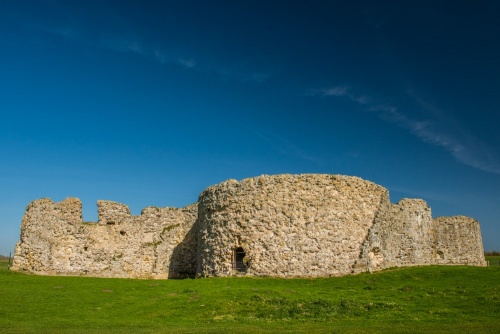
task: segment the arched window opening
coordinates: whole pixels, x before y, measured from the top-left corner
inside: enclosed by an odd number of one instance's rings
[[[246,272],[248,268],[248,262],[246,258],[246,254],[243,248],[241,247],[237,247],[233,252],[233,259],[232,263],[233,271],[235,271],[239,273],[246,273]]]

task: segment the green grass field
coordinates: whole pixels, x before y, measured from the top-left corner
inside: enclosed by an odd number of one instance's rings
[[[500,266],[500,255],[495,255],[493,256],[485,256],[486,260],[487,261],[489,266]]]
[[[0,265],[0,333],[266,333],[500,333],[500,266],[483,268],[456,266],[439,266],[396,269],[370,274],[320,279],[228,278],[173,280],[142,280],[77,277],[49,277],[21,274],[7,270],[7,264],[4,260]]]

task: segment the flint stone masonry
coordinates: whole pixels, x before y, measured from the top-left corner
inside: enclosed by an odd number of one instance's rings
[[[471,218],[463,216],[454,216],[452,217],[440,217],[433,220],[433,230],[435,234],[435,242],[434,247],[436,264],[448,264],[463,263],[477,265],[483,265],[484,257],[479,258],[475,255],[484,252],[482,244],[481,234],[478,231],[479,222]]]
[[[209,187],[201,193],[198,202],[182,209],[146,207],[139,216],[133,216],[126,205],[110,201],[98,201],[98,223],[82,223],[82,203],[74,197],[57,203],[47,199],[36,200],[28,205],[21,227],[21,239],[16,246],[12,269],[47,275],[83,275],[104,277],[153,278],[171,278],[246,275],[285,277],[317,277],[338,276],[393,267],[440,264],[486,266],[479,224],[475,219],[462,216],[432,218],[430,209],[424,200],[416,199],[403,199],[397,204],[391,204],[387,189],[358,177],[320,174],[284,175],[252,177],[241,181],[231,180]]]
[[[182,209],[148,207],[143,210],[140,216],[132,216],[128,207],[119,203],[108,201],[98,201],[98,223],[82,223],[82,205],[79,199],[69,198],[56,204],[49,199],[40,199],[29,204],[23,219],[21,233],[21,240],[16,246],[13,269],[48,275],[84,275],[105,277],[152,278],[174,278],[195,274],[196,266],[196,236],[192,231],[197,217],[197,205],[192,205]]]

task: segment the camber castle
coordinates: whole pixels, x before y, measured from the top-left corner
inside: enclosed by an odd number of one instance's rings
[[[198,202],[183,208],[167,208],[146,207],[139,216],[132,215],[126,205],[109,201],[98,201],[98,222],[85,224],[82,220],[82,205],[79,199],[72,198],[56,203],[49,199],[40,199],[29,203],[22,222],[21,238],[16,247],[12,269],[45,275],[82,275],[102,277],[143,278],[171,278],[249,275],[284,277],[318,277],[339,276],[394,267],[425,265],[463,265],[486,266],[479,224],[475,219],[462,216],[432,218],[430,209],[424,200],[416,199],[403,199],[396,204],[390,202],[388,190],[377,184],[355,177],[339,175],[311,174],[250,177],[241,181],[231,180],[209,187],[200,194]]]

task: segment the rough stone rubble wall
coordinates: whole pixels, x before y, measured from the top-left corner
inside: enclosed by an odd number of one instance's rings
[[[22,221],[21,232],[21,238],[16,246],[12,270],[23,270],[36,273],[44,273],[58,271],[59,264],[62,262],[67,262],[74,257],[77,250],[72,247],[72,245],[78,244],[78,238],[82,235],[81,230],[76,226],[82,221],[82,214],[79,200],[75,199],[68,199],[62,202],[56,204],[49,199],[42,199],[31,202],[28,206]]]
[[[432,219],[431,210],[425,201],[418,199],[403,199],[395,205],[391,205],[391,212],[392,219],[391,226],[393,231],[388,234],[393,238],[387,238],[386,242],[387,266],[429,265],[434,263],[433,253],[433,244]]]
[[[249,266],[248,273],[256,275],[283,276],[319,276],[342,275],[351,273],[353,265],[359,257],[361,245],[365,239],[383,200],[388,201],[388,194],[385,188],[359,178],[334,175],[307,174],[295,175],[262,176],[241,181],[231,180],[209,188],[202,193],[199,200],[200,250],[198,273],[203,276],[225,276],[234,274],[233,250],[239,247],[244,249]]]
[[[225,276],[235,274],[234,250],[240,247],[245,251],[245,261],[249,266],[246,273],[256,275],[309,277],[338,275],[379,270],[390,267],[441,264],[451,264],[486,265],[478,222],[466,217],[444,217],[433,220],[430,209],[425,201],[418,199],[402,199],[398,204],[391,204],[387,189],[355,177],[332,175],[295,175],[262,176],[241,181],[231,180],[209,188],[202,193],[199,200],[200,248],[198,263],[198,274],[202,276]]]
[[[433,238],[431,210],[427,205],[425,201],[417,199],[402,199],[398,204],[393,204],[386,202],[370,231],[368,237],[363,246],[359,260],[355,269],[356,272],[378,270],[390,267],[401,266],[427,265],[434,264]]]
[[[440,217],[433,220],[433,228],[435,235],[435,242],[436,264],[461,264],[485,266],[486,264],[482,239],[478,221],[468,217],[462,216],[454,216],[450,217]]]
[[[245,251],[246,274],[285,277],[307,277],[336,276],[391,267],[433,264],[451,264],[486,265],[478,221],[463,216],[432,218],[430,209],[423,200],[405,199],[391,205],[387,189],[356,177],[316,174],[263,176],[237,181],[233,179],[211,187],[201,193],[198,203],[181,209],[148,207],[138,216],[133,216],[126,205],[109,201],[98,201],[98,223],[82,223],[82,203],[73,197],[55,204],[51,199],[36,200],[28,205],[21,227],[21,239],[16,247],[12,269],[52,275],[84,275],[106,277],[152,278],[171,278],[191,276],[226,276],[235,274],[235,250],[240,247]]]
[[[132,216],[128,207],[119,203],[108,201],[98,201],[98,223],[82,223],[82,206],[79,199],[69,198],[57,204],[48,199],[43,199],[32,202],[27,208],[21,227],[21,239],[16,248],[13,266],[13,270],[23,270],[41,274],[83,275],[107,277],[154,278],[180,277],[194,274],[196,269],[196,255],[197,251],[195,225],[197,214],[197,205],[192,205],[182,209],[149,207],[144,209],[140,216]]]
[[[442,217],[432,220],[431,210],[425,201],[418,199],[404,199],[395,205],[388,203],[377,218],[363,246],[360,258],[355,268],[355,272],[380,270],[385,268],[421,265],[448,264],[457,264],[485,266],[484,251],[478,222],[471,218],[462,216]]]

